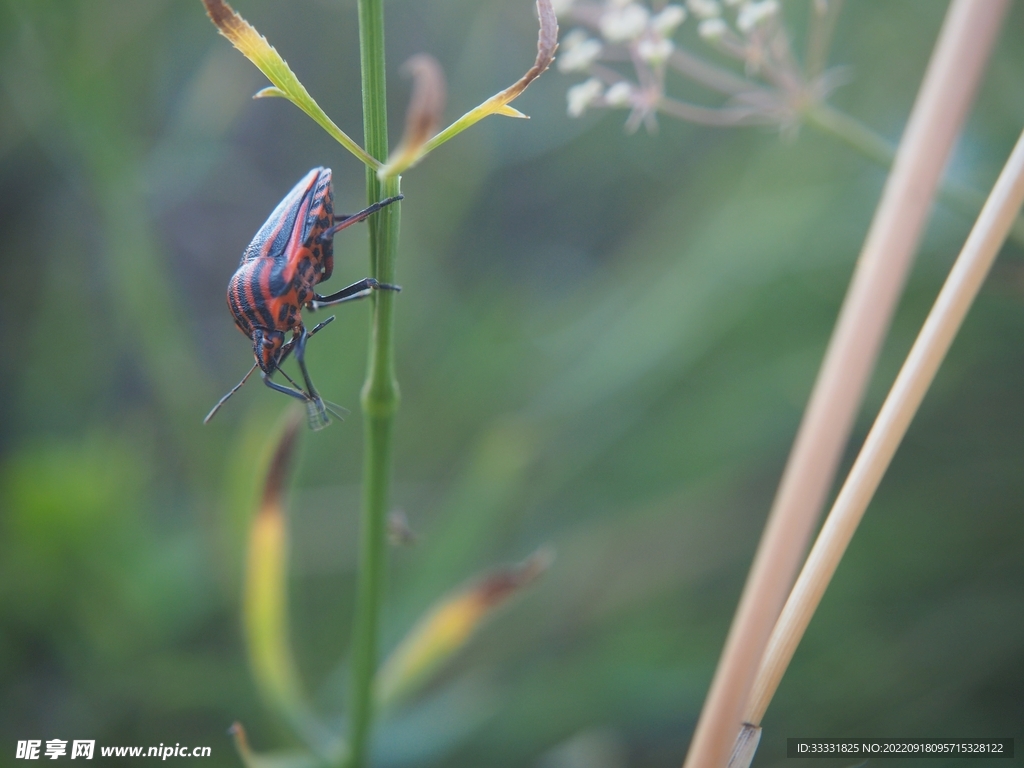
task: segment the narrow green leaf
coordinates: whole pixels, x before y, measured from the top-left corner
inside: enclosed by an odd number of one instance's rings
[[[293,411],[279,439],[269,466],[262,501],[251,526],[243,603],[243,622],[250,660],[257,683],[268,704],[290,719],[303,707],[301,689],[288,638],[287,571],[287,532],[282,506],[283,488],[296,445],[299,419]]]
[[[300,108],[337,141],[370,168],[379,169],[382,165],[348,136],[329,118],[310,95],[275,48],[223,0],[203,0],[209,16],[220,32],[267,76],[279,93],[265,93],[261,91],[257,96],[283,96]]]
[[[333,754],[342,748],[339,738],[328,730],[315,714],[304,693],[289,640],[289,620],[287,585],[288,553],[288,534],[284,511],[284,489],[297,445],[298,431],[302,421],[301,412],[297,409],[290,412],[278,439],[268,469],[260,506],[251,526],[243,599],[243,628],[252,672],[258,688],[266,703],[286,721],[307,745],[321,756]]]
[[[438,670],[468,643],[479,627],[496,609],[533,582],[549,567],[554,555],[549,549],[541,549],[519,564],[494,571],[478,578],[468,586],[444,597],[435,604],[394,650],[378,673],[376,681],[377,705],[383,709],[394,705],[428,682]]]

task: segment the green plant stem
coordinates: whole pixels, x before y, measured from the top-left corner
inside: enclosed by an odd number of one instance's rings
[[[825,103],[814,103],[804,113],[804,119],[811,126],[843,141],[872,160],[887,167],[893,163],[895,156],[895,148],[885,139],[857,120],[843,112]]]
[[[363,502],[360,541],[360,559],[351,651],[349,714],[350,719],[348,767],[361,768],[367,763],[373,719],[373,682],[376,670],[379,614],[384,591],[386,544],[386,517],[389,501],[393,417],[398,407],[399,395],[394,373],[393,326],[394,291],[378,291],[370,298],[372,316],[367,378],[361,395],[365,423],[364,442]],[[372,156],[383,162],[388,153],[383,16],[382,0],[358,0],[365,146]],[[369,218],[371,274],[382,283],[394,283],[401,204],[392,204]],[[373,169],[366,169],[368,202],[399,194],[400,180],[398,176],[379,181]]]
[[[885,139],[857,120],[843,112],[825,103],[816,103],[804,111],[804,119],[807,124],[842,141],[881,165],[891,167],[895,157],[895,148]],[[940,184],[937,196],[942,202],[973,220],[978,216],[986,196],[973,188],[944,179]],[[1017,216],[1008,238],[1019,245],[1024,247],[1024,218]]]

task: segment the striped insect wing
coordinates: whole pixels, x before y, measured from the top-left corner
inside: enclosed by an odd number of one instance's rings
[[[331,169],[314,168],[301,179],[281,201],[261,227],[243,254],[241,264],[260,258],[287,259],[289,248],[306,243],[321,216],[326,199],[329,214],[332,200],[331,185]]]
[[[306,244],[325,217],[331,219],[331,169],[314,168],[303,177],[279,203],[243,253],[239,267],[229,282],[227,297],[228,304],[240,330],[251,338],[256,328],[289,330],[297,319],[298,306],[294,294],[297,273],[302,273],[301,283],[315,284],[318,265],[315,261],[316,256]]]
[[[311,197],[300,238],[303,245],[310,248],[319,243],[319,236],[333,224],[333,200],[332,177],[330,169],[320,169],[320,174],[312,189]]]
[[[333,236],[321,240],[321,235],[334,224],[333,211],[333,194],[330,169],[321,169],[321,174],[314,187],[299,240],[303,248],[308,251],[313,273],[306,273],[301,278],[307,281],[311,279],[313,285],[329,278],[333,270]],[[302,265],[296,265],[300,270]]]

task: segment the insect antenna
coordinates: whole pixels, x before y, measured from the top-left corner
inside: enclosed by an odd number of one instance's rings
[[[229,392],[220,399],[203,420],[204,424],[208,423],[227,400],[245,384],[248,379],[258,367],[258,362],[248,371],[238,384],[233,387]]]
[[[303,395],[307,401],[311,401],[314,399],[304,390],[281,368],[277,367],[277,371],[292,385],[295,390]]]

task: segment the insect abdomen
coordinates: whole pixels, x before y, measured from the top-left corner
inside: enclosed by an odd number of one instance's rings
[[[246,335],[251,336],[255,327],[272,328],[276,326],[267,301],[272,297],[267,295],[263,285],[269,283],[269,274],[272,270],[273,264],[269,260],[261,259],[247,262],[240,266],[229,282],[227,294],[228,305],[239,327]]]

